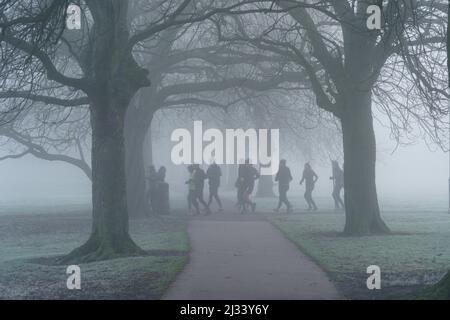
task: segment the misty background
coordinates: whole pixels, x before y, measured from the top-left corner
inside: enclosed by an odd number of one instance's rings
[[[380,118],[375,124],[377,141],[377,178],[378,194],[382,209],[411,208],[415,211],[420,210],[434,210],[445,211],[448,207],[448,187],[449,165],[448,154],[435,146],[429,145],[422,139],[418,138],[414,142],[397,145],[396,141],[390,137],[390,130],[382,124],[383,118],[378,114]],[[91,184],[82,171],[75,167],[61,162],[51,162],[38,159],[32,156],[26,156],[20,159],[11,159],[0,162],[0,213],[5,214],[13,212],[20,212],[21,207],[35,206],[38,213],[40,205],[48,212],[48,206],[89,206],[91,202]],[[331,208],[331,198],[332,184],[329,178],[331,174],[331,165],[322,157],[309,159],[319,177],[314,193],[321,207]],[[170,157],[170,147],[175,145],[167,135],[153,137],[153,150],[156,166],[166,165],[164,158]],[[288,163],[293,173],[294,179],[290,193],[290,197],[303,196],[303,189],[298,185],[305,160],[288,157]],[[171,185],[184,184],[185,177],[180,181],[174,181],[178,174],[171,174],[169,169],[168,176],[168,181]],[[184,197],[183,190],[175,187],[171,192],[172,197]],[[177,172],[185,172],[184,166],[179,167]],[[193,122],[186,122],[186,128],[190,128]],[[164,153],[158,155],[158,148]]]

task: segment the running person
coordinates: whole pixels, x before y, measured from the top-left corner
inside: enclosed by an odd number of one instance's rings
[[[305,186],[306,188],[304,196],[306,201],[308,205],[308,210],[310,210],[317,211],[318,209],[312,197],[312,192],[314,189],[316,181],[317,183],[318,178],[317,174],[314,172],[309,163],[306,163],[304,167],[303,175],[299,185],[302,185],[304,181],[305,182]]]
[[[238,169],[238,177],[236,181],[235,186],[237,190],[237,202],[236,206],[241,212],[246,211],[246,205],[244,200],[244,196],[245,186],[243,182],[242,173],[244,169],[244,164],[239,164]]]
[[[252,212],[255,212],[256,207],[256,203],[252,202],[250,198],[255,186],[255,182],[260,176],[260,175],[256,168],[255,169],[248,158],[245,163],[242,167],[239,173],[239,177],[238,178],[241,184],[240,187],[242,187],[242,209],[241,213],[246,213],[248,204],[251,208]]]
[[[335,209],[341,209],[345,208],[345,205],[340,195],[342,188],[343,190],[344,184],[344,173],[342,169],[340,167],[338,162],[336,161],[332,161],[332,168],[333,176],[329,178],[334,181],[333,182],[333,190],[332,194],[335,204]]]
[[[206,174],[203,169],[201,169],[199,165],[195,163],[194,168],[193,179],[195,187],[195,197],[196,201],[200,202],[204,207],[206,215],[209,215],[211,212],[207,203],[205,202],[204,197],[204,182],[207,178]]]
[[[275,177],[275,181],[278,182],[279,196],[279,200],[277,208],[276,207],[275,212],[279,212],[280,209],[283,203],[286,205],[288,214],[292,211],[292,207],[287,197],[287,192],[289,189],[289,183],[293,180],[290,169],[286,164],[286,160],[281,160],[280,162],[279,169]]]
[[[215,199],[219,206],[219,212],[223,211],[222,203],[218,194],[218,190],[220,185],[220,181],[222,174],[221,169],[214,161],[209,167],[207,170],[206,174],[208,178],[209,188],[209,198],[208,205],[209,207],[212,203],[213,199]]]
[[[195,211],[194,215],[199,215],[200,213],[199,207],[198,203],[196,199],[196,195],[194,179],[194,173],[195,169],[193,165],[189,165],[187,169],[188,169],[189,175],[189,179],[185,182],[188,186],[188,197],[187,197],[189,213],[193,212],[192,211],[192,207],[194,207]]]

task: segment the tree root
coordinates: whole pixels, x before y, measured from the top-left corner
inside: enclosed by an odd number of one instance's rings
[[[358,236],[379,235],[387,235],[391,234],[391,231],[384,221],[379,217],[375,217],[372,223],[368,226],[361,224],[346,224],[343,234],[346,236]]]
[[[124,237],[119,241],[107,241],[93,234],[88,241],[83,245],[77,248],[67,255],[57,261],[61,264],[77,264],[94,262],[132,256],[141,256],[147,254],[128,236]]]

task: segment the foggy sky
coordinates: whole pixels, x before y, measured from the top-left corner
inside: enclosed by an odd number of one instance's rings
[[[378,165],[377,166],[377,184],[381,205],[395,201],[412,204],[429,203],[440,209],[445,210],[447,205],[449,166],[448,154],[440,150],[431,152],[423,141],[419,141],[413,146],[401,146],[392,155],[391,153],[395,148],[396,143],[390,140],[388,130],[375,123],[376,127]],[[4,207],[12,205],[22,205],[26,206],[43,205],[80,204],[90,203],[90,182],[79,169],[62,163],[38,160],[30,156],[22,159],[0,162],[0,205]],[[312,163],[320,178],[316,187],[316,196],[328,196],[331,192],[331,183],[329,178],[332,169],[328,166],[319,166],[320,161],[312,159]],[[289,163],[294,175],[293,187],[291,193],[301,192],[301,189],[297,187],[303,163],[292,163],[291,159]],[[165,165],[160,162],[156,165]]]

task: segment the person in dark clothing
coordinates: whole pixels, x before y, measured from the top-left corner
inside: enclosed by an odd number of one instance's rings
[[[209,167],[207,170],[206,174],[208,178],[209,188],[209,197],[208,206],[210,206],[214,198],[217,202],[219,206],[219,211],[223,211],[222,204],[220,198],[218,194],[218,190],[220,185],[220,181],[222,174],[221,169],[214,161]]]
[[[244,165],[245,164],[239,164],[238,169],[238,177],[236,181],[235,186],[237,190],[237,203],[236,205],[241,212],[245,210],[244,195],[245,188],[244,187],[243,179],[240,178],[242,174],[241,172],[242,172]]]
[[[166,215],[170,213],[169,189],[169,184],[165,181],[166,175],[166,169],[163,165],[158,171],[156,175],[156,187],[154,195],[155,200],[154,201],[154,210],[157,214]]]
[[[254,190],[255,182],[259,177],[260,175],[256,168],[255,169],[248,158],[243,166],[239,166],[238,180],[237,184],[238,186],[238,190],[241,189],[241,213],[246,213],[248,204],[251,208],[252,212],[254,212],[256,208],[256,204],[250,200],[250,196]]]
[[[279,169],[275,177],[275,181],[278,182],[279,196],[279,200],[277,208],[274,210],[278,213],[283,203],[286,205],[288,214],[292,211],[292,207],[290,203],[287,198],[287,192],[289,189],[289,183],[293,180],[290,169],[286,164],[286,160],[281,160],[280,162]]]
[[[309,163],[306,163],[304,167],[303,175],[299,185],[302,185],[304,181],[305,182],[305,186],[306,188],[304,196],[306,201],[308,205],[308,210],[310,210],[317,211],[318,209],[312,197],[312,191],[314,190],[315,184],[318,179],[318,175],[314,172]]]
[[[335,209],[341,209],[345,208],[345,206],[340,194],[344,186],[344,173],[342,169],[340,167],[338,162],[336,161],[332,161],[332,168],[333,176],[329,178],[334,181],[333,182],[333,190],[332,194],[335,204]]]
[[[157,173],[157,181],[160,182],[165,182],[166,172],[167,171],[165,167],[163,166],[161,167],[160,168]]]
[[[147,183],[147,194],[146,192],[147,202],[152,212],[156,211],[155,210],[155,204],[156,200],[155,197],[157,186],[157,173],[155,167],[156,166],[151,165],[148,170]]]
[[[199,206],[197,201],[196,198],[195,186],[194,179],[194,175],[195,169],[193,165],[189,165],[187,169],[188,169],[189,175],[189,179],[185,182],[188,186],[188,197],[187,197],[189,213],[193,212],[192,211],[192,207],[194,207],[195,211],[194,215],[196,215],[200,214]]]
[[[205,201],[204,198],[204,182],[207,178],[207,176],[203,169],[201,169],[199,165],[195,163],[194,168],[193,178],[195,189],[195,199],[203,205],[207,216],[211,213],[209,206]]]

